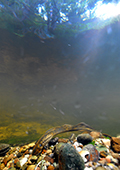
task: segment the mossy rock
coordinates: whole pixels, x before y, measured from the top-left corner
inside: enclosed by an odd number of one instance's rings
[[[71,144],[65,143],[67,144],[62,145],[60,149],[60,151],[58,157],[59,166],[59,170],[71,170],[69,169],[78,170],[84,170],[85,167],[84,162],[82,158],[78,152],[76,150]]]

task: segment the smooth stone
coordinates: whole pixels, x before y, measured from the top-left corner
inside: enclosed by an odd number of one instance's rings
[[[84,145],[83,150],[85,150],[89,151],[90,155],[90,160],[88,161],[97,162],[99,158],[99,153],[95,147],[96,146],[91,145],[93,144],[89,144],[85,146]]]
[[[21,167],[27,162],[28,158],[25,157],[21,159],[20,162]]]
[[[106,168],[100,166],[95,169],[96,170],[106,170]]]
[[[4,156],[9,150],[10,149],[10,145],[8,144],[0,143],[0,156]]]
[[[65,143],[60,149],[58,157],[59,169],[60,170],[68,170],[72,169],[76,170],[74,169],[80,170],[84,170],[85,167],[84,162],[82,158],[76,150],[71,144]]]
[[[92,131],[91,133],[90,131],[90,134],[94,140],[95,139],[99,138],[103,135],[101,133],[96,131]]]
[[[62,138],[58,139],[59,144],[61,141],[63,143],[67,143],[68,141],[68,139],[67,139]]]
[[[4,169],[5,168],[5,164],[3,163],[1,163],[0,168],[0,170]]]
[[[47,170],[54,170],[56,168],[54,166],[50,165],[47,167]]]
[[[46,155],[47,153],[48,155],[52,153],[52,151],[53,150],[49,149],[46,151]]]
[[[111,149],[115,152],[120,153],[120,138],[116,137],[112,137],[111,140]]]
[[[35,169],[35,165],[29,165],[27,168],[27,170],[34,170]]]
[[[85,169],[83,170],[93,170],[93,168],[91,167],[85,167]]]
[[[52,139],[51,139],[48,144],[50,145],[48,146],[52,145],[55,145],[58,141],[58,139],[60,138],[56,137]]]
[[[86,145],[90,143],[91,141],[92,143],[93,138],[88,134],[80,134],[77,136],[77,140],[78,142],[84,144],[82,145]]]

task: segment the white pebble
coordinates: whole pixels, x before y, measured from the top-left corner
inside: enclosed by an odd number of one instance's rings
[[[79,153],[82,157],[85,163],[89,161],[88,160],[89,159],[90,155],[89,151],[85,150],[81,150]],[[88,154],[88,159],[86,157]]]
[[[76,149],[79,153],[82,149],[81,147],[76,147]]]
[[[30,148],[29,153],[32,154],[33,150],[31,149]]]
[[[21,167],[27,162],[28,158],[26,157],[24,157],[24,158],[20,160],[20,163]]]
[[[27,154],[26,153],[25,158],[29,158],[29,156],[31,155]]]
[[[93,168],[91,167],[85,167],[84,170],[93,170]]]

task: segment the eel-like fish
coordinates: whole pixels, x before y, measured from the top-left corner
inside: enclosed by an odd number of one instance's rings
[[[65,125],[55,127],[48,130],[36,143],[33,149],[33,150],[32,154],[35,155],[40,153],[45,145],[50,141],[53,137],[54,136],[61,133],[73,131],[78,131],[85,132],[89,133],[95,129],[92,128],[87,124],[83,122],[80,123],[76,125],[75,125],[63,124]]]

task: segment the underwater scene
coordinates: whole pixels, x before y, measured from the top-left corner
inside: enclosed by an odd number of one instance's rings
[[[98,131],[113,135],[119,135],[120,131],[120,43],[120,0],[30,0],[0,0],[0,142],[12,144],[17,143],[24,143],[37,140],[50,128],[67,124],[75,125],[81,122],[85,122]]]

